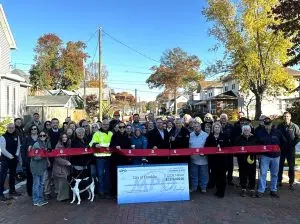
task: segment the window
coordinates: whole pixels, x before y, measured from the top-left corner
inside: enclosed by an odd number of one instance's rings
[[[10,113],[10,96],[9,91],[10,89],[8,85],[7,87],[7,115],[11,114]]]
[[[224,89],[225,92],[229,91],[228,90],[228,86],[225,86]]]
[[[232,90],[236,89],[235,88],[235,84],[232,84]]]

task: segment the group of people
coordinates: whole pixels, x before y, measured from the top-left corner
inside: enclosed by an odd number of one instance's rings
[[[174,163],[189,163],[190,192],[200,191],[204,193],[211,188],[216,188],[216,196],[220,198],[224,197],[226,185],[233,185],[234,156],[237,157],[239,169],[239,184],[241,188],[241,196],[245,197],[248,191],[251,197],[261,197],[266,190],[266,180],[268,169],[271,173],[270,196],[279,197],[276,186],[281,186],[283,167],[286,158],[289,166],[289,189],[294,190],[295,170],[295,146],[300,140],[300,131],[298,126],[291,121],[291,113],[285,112],[283,116],[283,123],[275,127],[270,117],[261,115],[259,126],[254,129],[249,119],[244,116],[243,112],[239,112],[239,120],[233,124],[229,123],[227,114],[222,114],[215,120],[211,114],[206,114],[203,120],[199,117],[193,118],[189,115],[185,115],[181,118],[155,119],[152,113],[148,114],[146,122],[141,124],[139,114],[134,114],[131,122],[126,123],[120,120],[120,113],[116,110],[112,120],[106,119],[90,124],[86,119],[76,123],[67,117],[60,128],[59,120],[55,118],[42,124],[38,113],[33,114],[33,120],[24,126],[21,118],[16,118],[13,123],[7,125],[7,132],[0,137],[1,157],[0,186],[0,201],[8,200],[9,197],[4,196],[4,186],[7,174],[9,169],[9,196],[19,196],[15,189],[15,180],[18,164],[20,164],[27,177],[26,187],[28,196],[32,196],[33,206],[44,206],[54,194],[57,201],[65,201],[70,199],[70,187],[68,181],[69,176],[80,179],[90,176],[94,177],[97,185],[96,192],[100,198],[111,198],[117,196],[117,165],[131,165]],[[81,148],[91,147],[96,148],[108,147],[115,149],[162,149],[195,148],[214,147],[268,145],[280,145],[280,151],[257,154],[246,154],[238,155],[226,154],[210,155],[206,156],[200,155],[173,157],[127,157],[109,151],[87,155],[48,158],[36,156],[29,158],[27,154],[28,150],[43,150]],[[257,158],[259,162],[259,175],[258,186],[256,191],[256,162]]]

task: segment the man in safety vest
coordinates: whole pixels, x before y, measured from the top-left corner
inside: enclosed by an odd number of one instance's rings
[[[98,182],[98,191],[100,198],[109,198],[111,197],[110,186],[110,166],[111,154],[108,150],[107,152],[95,153],[93,154],[96,158],[96,163]],[[94,134],[90,143],[90,147],[101,148],[105,148],[109,147],[113,133],[109,130],[109,122],[106,118],[102,122],[102,127],[99,132],[94,133]]]

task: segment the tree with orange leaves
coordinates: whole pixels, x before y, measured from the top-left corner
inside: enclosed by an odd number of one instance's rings
[[[180,87],[185,89],[189,87],[190,83],[194,82],[197,83],[205,77],[200,73],[199,69],[201,62],[199,58],[195,55],[188,55],[188,53],[184,52],[181,48],[177,47],[178,48],[171,49],[164,52],[161,58],[161,62],[159,66],[154,66],[150,69],[153,71],[149,78],[146,81],[150,89],[151,88],[163,88],[164,86],[165,90],[173,92],[175,100],[176,101],[177,96],[177,92]],[[177,110],[175,102],[175,114]]]

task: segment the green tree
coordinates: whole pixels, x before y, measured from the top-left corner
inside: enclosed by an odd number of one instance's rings
[[[272,9],[276,22],[280,22],[270,26],[275,30],[276,34],[278,31],[282,31],[287,38],[291,38],[293,45],[292,47],[288,49],[288,55],[292,57],[291,58],[285,65],[290,66],[297,65],[300,61],[300,1],[298,0],[279,0],[278,4],[273,8]]]
[[[181,48],[177,47],[177,48],[166,50],[161,58],[159,66],[154,66],[150,69],[153,71],[149,78],[146,81],[150,89],[151,88],[160,88],[164,87],[166,91],[171,91],[174,95],[175,101],[177,97],[177,92],[179,88],[189,88],[189,83],[194,82],[199,82],[203,77],[199,71],[200,64],[201,62],[199,58],[195,55],[188,55],[188,53],[184,52]],[[177,111],[176,105],[174,110]]]
[[[256,112],[255,117],[257,120],[262,113],[261,106],[262,100],[266,94],[277,95],[285,92],[294,88],[294,83],[292,78],[283,67],[284,62],[288,61],[289,58],[285,52],[291,47],[291,41],[280,32],[276,34],[269,28],[270,25],[276,23],[275,19],[268,15],[272,7],[276,5],[277,0],[242,0],[236,4],[229,0],[208,0],[208,6],[203,12],[209,21],[214,23],[210,30],[210,34],[214,36],[225,48],[224,57],[226,65],[225,67],[239,82],[242,92],[246,92],[250,90],[255,96],[256,106]]]

